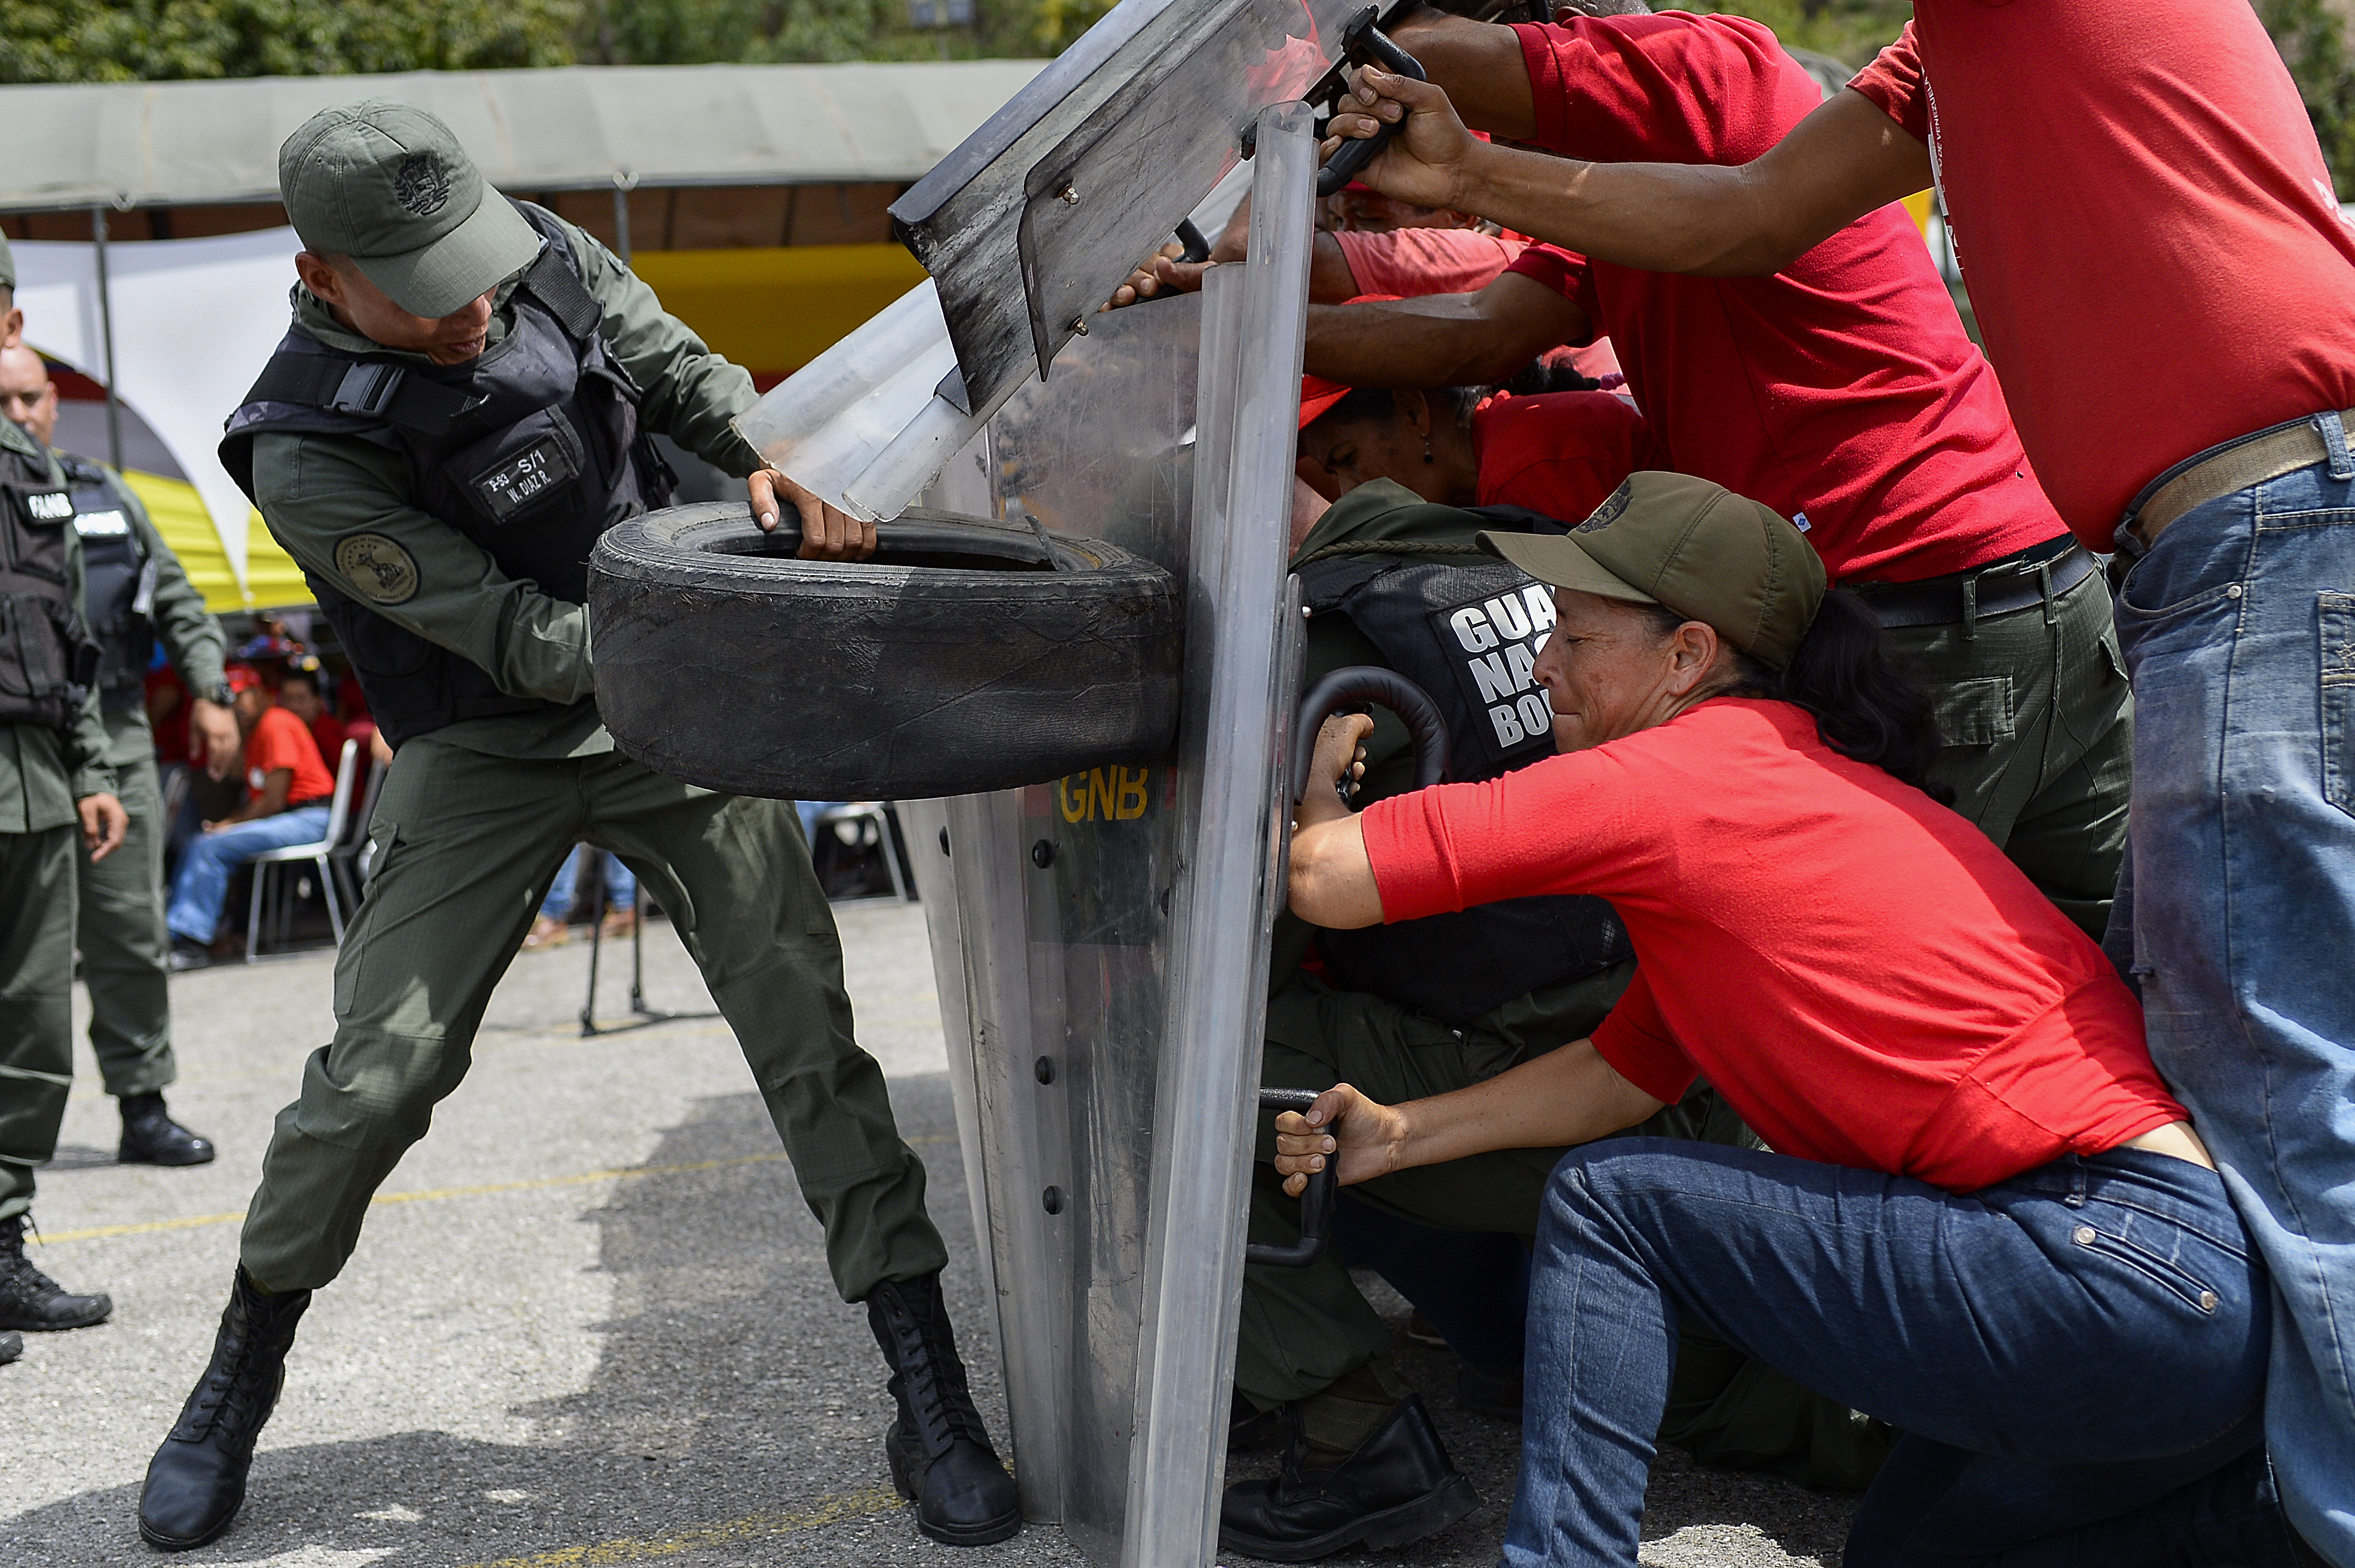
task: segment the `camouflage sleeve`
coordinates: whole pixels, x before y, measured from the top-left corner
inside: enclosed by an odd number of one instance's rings
[[[477,664],[506,692],[569,705],[594,690],[586,607],[559,600],[503,572],[486,551],[402,497],[403,461],[362,441],[268,432],[256,438],[253,453],[255,498],[272,535],[298,562],[378,614]]]
[[[153,523],[135,494],[116,475],[109,474],[110,483],[155,571],[150,613],[168,656],[190,691],[200,696],[216,690],[222,682],[227,637],[217,618],[209,613],[177,559]]]
[[[733,431],[729,421],[758,400],[749,372],[710,350],[694,331],[665,310],[653,290],[591,235],[567,225],[585,283],[603,310],[602,332],[609,349],[643,391],[642,414],[648,428],[664,433],[728,474],[742,476],[762,466],[758,453]]]

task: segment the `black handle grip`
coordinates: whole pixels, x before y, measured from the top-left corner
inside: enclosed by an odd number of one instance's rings
[[[1182,248],[1181,261],[1189,263],[1198,264],[1209,260],[1210,244],[1199,228],[1189,219],[1181,220],[1176,227],[1175,237]]]
[[[1284,1267],[1305,1267],[1318,1260],[1330,1240],[1337,1196],[1337,1157],[1328,1157],[1325,1168],[1309,1176],[1301,1200],[1301,1239],[1295,1244],[1251,1243],[1246,1248],[1246,1264]],[[1258,1093],[1262,1110],[1305,1112],[1316,1101],[1318,1091],[1263,1087]]]
[[[1295,736],[1293,800],[1298,801],[1311,785],[1310,773],[1319,728],[1331,714],[1359,703],[1378,703],[1396,713],[1405,725],[1417,752],[1417,788],[1444,781],[1451,752],[1451,740],[1446,720],[1431,698],[1417,685],[1394,670],[1377,667],[1347,667],[1326,674],[1302,699]]]
[[[1390,72],[1421,81],[1429,80],[1420,62],[1375,27],[1376,9],[1369,7],[1343,32],[1343,58],[1356,64],[1376,63]],[[1381,125],[1373,137],[1345,142],[1319,172],[1316,187],[1318,197],[1329,197],[1345,188],[1404,127],[1404,116],[1398,123]]]

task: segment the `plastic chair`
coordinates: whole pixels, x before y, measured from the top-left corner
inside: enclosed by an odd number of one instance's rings
[[[901,868],[902,849],[895,818],[887,803],[879,801],[850,802],[825,809],[816,819],[820,829],[840,823],[874,824],[874,837],[869,841],[862,832],[856,839],[843,841],[855,847],[867,842],[877,847],[884,859],[893,891],[894,901],[911,901],[912,897]]]
[[[359,805],[349,821],[344,839],[329,853],[333,870],[342,878],[341,887],[351,904],[357,908],[362,897],[371,870],[372,848],[369,829],[378,803],[389,773],[389,765],[371,757],[367,785]]]
[[[343,937],[344,919],[331,858],[346,834],[358,771],[359,741],[346,740],[342,748],[326,828],[320,841],[264,851],[249,861],[252,875],[246,960],[253,963],[260,955],[261,924],[271,872],[282,867],[307,863],[316,867],[328,908],[335,942],[339,946]],[[286,921],[285,899],[278,901],[278,918],[282,932]]]

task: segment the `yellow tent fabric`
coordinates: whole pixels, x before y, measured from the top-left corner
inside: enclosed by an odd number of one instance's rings
[[[210,609],[218,613],[309,606],[314,602],[294,560],[272,539],[257,511],[249,514],[247,575],[250,592],[240,588],[220,539],[195,488],[185,482],[134,470],[123,475]]]
[[[907,251],[896,244],[868,244],[638,252],[632,269],[655,290],[666,308],[695,329],[718,352],[755,372],[789,372],[806,364],[925,278],[926,272]]]

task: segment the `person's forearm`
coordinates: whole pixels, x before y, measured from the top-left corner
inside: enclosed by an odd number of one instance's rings
[[[1541,325],[1532,332],[1528,319],[1495,321],[1482,312],[1479,294],[1458,294],[1343,305],[1310,305],[1304,367],[1308,373],[1351,386],[1418,389],[1494,384],[1512,375],[1555,344],[1535,340],[1549,336]]]
[[[1546,156],[1487,144],[1465,158],[1464,205],[1508,227],[1605,262],[1648,271],[1715,276],[1754,275],[1777,272],[1811,244],[1761,199],[1745,168],[1662,164],[1599,164]]]
[[[1333,232],[1319,230],[1313,235],[1308,298],[1314,303],[1332,304],[1354,299],[1361,291],[1345,251]]]
[[[1623,1130],[1657,1112],[1663,1103],[1637,1089],[1608,1064],[1587,1040],[1580,1040],[1469,1088],[1397,1106],[1408,1127],[1398,1152],[1394,1168],[1430,1165],[1499,1149],[1554,1147],[1587,1142]]]

